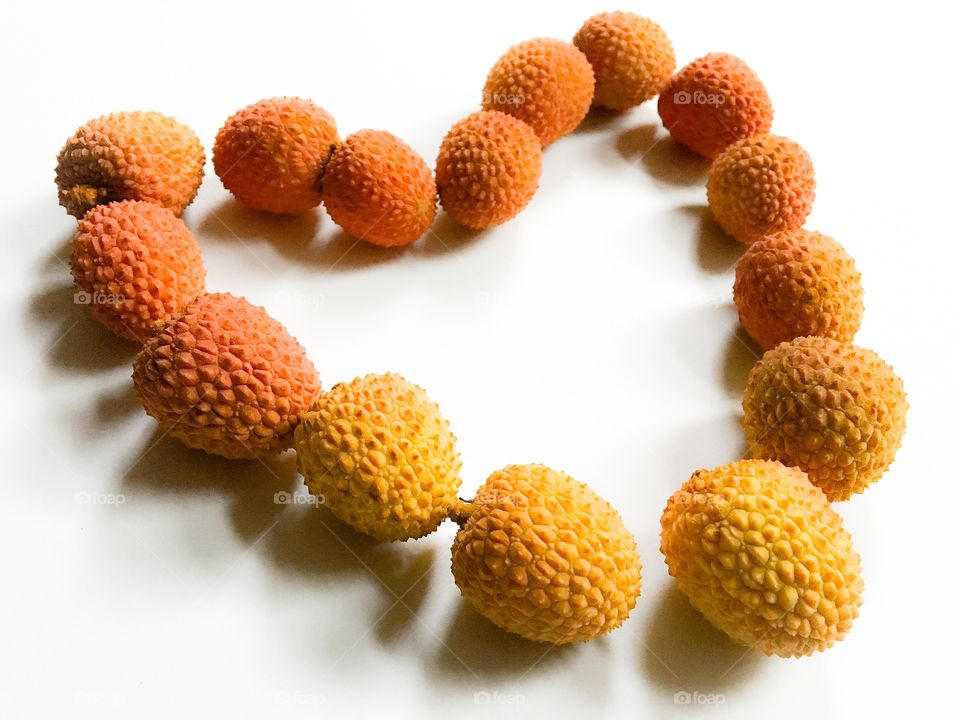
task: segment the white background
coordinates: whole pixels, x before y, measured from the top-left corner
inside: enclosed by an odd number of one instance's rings
[[[431,163],[447,127],[476,108],[487,69],[508,46],[533,36],[571,37],[583,20],[607,3],[271,3],[19,5],[5,10],[2,211],[3,478],[0,535],[4,574],[0,637],[0,714],[6,717],[331,717],[382,712],[385,717],[620,716],[862,717],[886,711],[955,710],[957,467],[957,134],[955,37],[933,2],[896,5],[650,2],[626,7],[659,20],[672,39],[681,65],[711,50],[738,53],[761,75],[775,103],[775,130],[804,144],[815,161],[819,192],[808,227],[833,235],[853,253],[864,276],[867,309],[858,343],[876,350],[904,377],[911,407],[905,443],[893,468],[865,494],[838,506],[862,556],[866,588],[862,613],[847,639],[818,657],[791,661],[746,654],[712,629],[674,588],[658,550],[659,516],[667,498],[696,468],[729,462],[743,452],[738,401],[753,355],[737,338],[730,284],[741,247],[721,234],[705,214],[704,164],[666,139],[652,103],[618,118],[596,119],[547,150],[539,193],[521,217],[494,231],[471,235],[440,216],[433,235],[400,253],[353,245],[321,211],[287,220],[256,216],[234,204],[209,166],[199,196],[184,216],[204,247],[210,290],[229,290],[264,305],[306,345],[326,386],[369,372],[396,371],[429,389],[461,438],[465,497],[492,471],[508,463],[544,462],[587,482],[615,505],[638,540],[644,568],[639,606],[621,629],[588,645],[552,650],[503,633],[463,605],[449,570],[450,523],[424,541],[377,547],[318,510],[273,504],[275,491],[303,488],[290,454],[267,464],[224,461],[188,450],[160,434],[130,393],[131,350],[72,305],[68,244],[75,222],[57,205],[52,166],[64,139],[89,118],[118,110],[159,110],[192,125],[208,149],[226,116],[256,99],[285,94],[308,96],[333,113],[343,135],[365,127],[388,129],[411,143]],[[677,691],[723,695],[723,707],[676,705]]]

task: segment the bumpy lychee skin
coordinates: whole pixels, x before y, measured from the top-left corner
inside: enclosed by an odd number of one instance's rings
[[[324,204],[332,219],[350,236],[384,247],[407,245],[421,237],[432,224],[436,213],[437,192],[433,175],[428,165],[410,146],[386,131],[363,130],[348,137],[332,156],[324,177]]]
[[[655,97],[668,83],[676,67],[676,60],[673,48],[665,32],[657,23],[633,13],[616,11],[597,14],[588,19],[574,37],[574,45],[585,54],[593,69],[596,83],[593,104],[621,112]]]
[[[708,621],[739,644],[772,656],[799,657],[825,650],[846,635],[859,612],[863,583],[860,574],[860,560],[839,515],[832,509],[823,493],[810,483],[802,471],[772,461],[742,460],[710,470],[699,470],[669,499],[661,519],[661,549],[670,573],[680,589]]]
[[[530,201],[537,190],[542,167],[541,145],[536,135],[528,125],[512,116],[498,111],[482,111],[471,115],[454,125],[444,138],[436,162],[436,179],[441,205],[448,214],[462,224],[475,229],[487,229],[503,223],[517,215]]]
[[[593,99],[594,83],[593,70],[585,55],[572,44],[553,39],[539,38],[521,43],[509,49],[497,62],[489,72],[483,92],[483,109],[500,111],[514,116],[531,126],[544,147],[575,129],[587,114]]]
[[[250,458],[284,451],[292,446],[294,428],[321,391],[316,370],[295,338],[263,309],[239,297],[218,293],[202,295],[146,344],[134,362],[133,377],[135,391],[147,413],[159,421],[162,430],[189,446],[229,458]]]
[[[908,405],[902,382],[890,366],[872,351],[826,338],[804,337],[782,343],[764,354],[749,375],[743,401],[744,423],[750,456],[777,460],[801,468],[831,501],[847,499],[879,478],[894,460],[905,430]]]
[[[749,244],[764,236],[801,227],[811,211],[815,195],[815,180],[813,164],[808,154],[800,145],[785,137],[763,134],[734,143],[715,159],[709,170],[707,185],[708,204],[712,214],[721,227],[740,242]]]
[[[864,307],[861,277],[852,258],[838,242],[823,234],[798,228],[762,238],[751,245],[737,263],[733,295],[741,324],[752,338],[765,350],[796,337],[811,335],[826,337],[843,342],[851,341],[859,328]]]
[[[762,83],[756,75],[741,59],[729,54],[713,53],[697,59],[681,69],[661,91],[658,102],[658,110],[664,126],[676,140],[695,152],[708,158],[713,158],[735,141],[768,132],[772,126],[773,110],[771,101]]]
[[[463,595],[477,611],[505,630],[535,641],[562,644],[588,640],[619,627],[634,607],[641,588],[641,567],[635,540],[614,508],[587,486],[558,471],[536,464],[509,466],[491,475],[470,503],[460,503],[451,516],[461,524],[452,549],[452,573]]]
[[[81,219],[71,245],[71,270],[78,292],[78,301],[86,303],[93,316],[113,332],[128,339],[144,341],[204,291],[206,273],[199,245],[186,225],[170,209],[145,201],[120,201],[94,207]]]
[[[307,211],[321,204],[321,183],[324,169],[339,139],[335,122],[330,114],[309,100],[291,96],[261,100],[246,107],[232,115],[218,132],[213,149],[214,169],[226,188],[243,204],[253,209],[279,214],[289,214]]]
[[[203,149],[195,133],[187,126],[170,117],[154,112],[122,112],[104,116],[90,121],[69,138],[57,157],[56,178],[60,204],[73,216],[80,218],[95,205],[121,200],[147,200],[168,208],[178,215],[192,202],[202,179],[205,158]]]
[[[455,437],[437,405],[429,399],[424,390],[396,374],[370,375],[337,385],[318,399],[296,430],[296,448],[299,468],[311,493],[321,498],[333,514],[359,531],[383,542],[423,537],[435,530],[457,502],[461,466]]]

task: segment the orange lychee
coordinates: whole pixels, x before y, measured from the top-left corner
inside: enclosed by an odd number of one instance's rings
[[[602,12],[588,19],[574,37],[574,44],[585,54],[593,69],[596,82],[593,104],[621,112],[642,103],[657,95],[669,80],[676,66],[674,50],[666,34],[658,24],[633,12]]]
[[[550,38],[538,38],[521,43],[511,48],[500,58],[489,72],[483,92],[483,109],[500,111],[514,116],[531,126],[544,147],[576,128],[587,114],[593,99],[594,87],[594,76],[592,67],[584,54],[572,44]]]
[[[242,203],[253,209],[281,214],[304,212],[319,205],[321,201],[320,187],[323,171],[339,139],[334,119],[330,114],[309,100],[291,96],[261,100],[242,109],[231,116],[217,134],[213,152],[214,167],[225,187]]]
[[[432,224],[436,213],[436,185],[430,168],[412,148],[391,133],[375,130],[362,130],[347,137],[334,153],[327,167],[323,184],[324,205],[333,220],[349,235],[373,244],[386,247],[407,245],[422,236]]]
[[[147,413],[158,421],[163,431],[192,447],[229,458],[249,458],[278,452],[292,447],[295,427],[321,391],[316,371],[303,348],[278,321],[243,298],[224,293],[202,294],[146,344],[134,361],[133,378],[135,391]]]
[[[178,215],[193,201],[202,179],[205,158],[203,149],[196,135],[190,128],[171,117],[154,112],[120,112],[96,118],[83,126],[68,140],[58,156],[56,174],[60,203],[72,215],[79,218],[95,205],[121,200],[147,200],[168,208]]]
[[[815,178],[813,164],[808,154],[799,144],[785,137],[769,134],[761,134],[734,143],[724,150],[712,163],[708,174],[707,187],[708,204],[715,219],[724,230],[741,242],[748,244],[764,236],[801,227],[812,209],[815,193]]]
[[[659,94],[658,110],[664,126],[677,141],[704,157],[713,158],[735,141],[769,131],[772,125],[773,113],[772,103],[762,83],[750,67],[742,60],[730,54],[714,53],[697,59],[680,70]]]
[[[514,117],[497,111],[482,111],[471,115],[454,125],[443,140],[436,162],[436,175],[441,204],[446,212],[459,222],[471,228],[484,229],[498,225],[514,217],[528,204],[537,190],[541,169],[541,147],[537,136],[528,125]]]
[[[71,244],[71,270],[78,291],[77,300],[87,305],[93,316],[116,334],[129,339],[143,341],[203,292],[206,273],[199,245],[183,221],[167,208],[146,201],[120,201],[94,207],[80,220]]]

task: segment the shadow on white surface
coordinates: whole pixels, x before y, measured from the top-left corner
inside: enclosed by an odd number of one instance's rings
[[[764,353],[739,325],[729,337],[724,353],[723,370],[722,377],[724,387],[731,397],[742,398],[749,374],[756,363]]]
[[[230,504],[230,520],[237,535],[245,542],[255,542],[276,520],[286,505],[276,501],[280,493],[291,494],[296,477],[295,457],[292,452],[259,460],[230,460],[189,448],[156,428],[144,445],[131,459],[132,465],[122,477],[123,490],[135,496],[141,494],[169,495],[196,494],[202,496],[218,495]]]
[[[431,229],[427,232],[425,236],[411,245],[411,249],[416,255],[428,258],[441,256],[460,251],[484,235],[484,231],[472,229],[460,224],[447,213],[440,210]]]
[[[342,231],[319,209],[295,215],[274,215],[249,209],[230,197],[199,220],[198,228],[203,237],[235,244],[266,243],[286,258],[303,265],[322,268],[328,271],[347,272],[360,270],[394,260],[409,253],[426,258],[457,252],[484,233],[462,226],[445,213],[439,212],[432,228],[419,240],[407,247],[383,248],[359,240]]]
[[[372,585],[382,585],[383,601],[380,611],[368,618],[360,618],[357,623],[364,626],[375,623],[375,635],[381,642],[388,644],[400,639],[416,620],[429,589],[434,558],[434,547],[418,547],[412,543],[381,543],[361,534],[338,520],[325,508],[299,507],[290,509],[265,539],[262,556],[281,571],[313,585],[320,591],[334,593],[338,591],[330,581],[337,576],[348,575],[367,577]]]
[[[572,134],[579,135],[587,135],[607,131],[624,117],[625,113],[618,112],[604,108],[593,106],[583,120],[572,132]]]
[[[482,616],[461,598],[442,637],[444,643],[437,648],[432,663],[436,676],[451,682],[478,679],[482,680],[503,678],[518,682],[523,676],[530,675],[570,662],[582,647],[578,645],[553,646],[528,640],[515,634],[504,631]],[[604,644],[602,638],[591,643]]]
[[[736,645],[700,615],[672,582],[656,599],[657,607],[650,615],[651,619],[644,635],[641,656],[642,670],[664,694],[672,696],[677,692],[730,695],[740,685],[750,679],[761,667],[764,657],[756,652]]]
[[[626,160],[639,162],[649,174],[657,180],[670,185],[689,186],[702,185],[705,181],[709,161],[687,149],[668,136],[662,136],[662,126],[658,123],[642,124],[622,132],[616,137],[616,147],[619,154]]]
[[[698,221],[697,242],[697,253],[696,260],[700,268],[710,273],[723,274],[733,271],[739,258],[745,250],[745,246],[724,232],[714,219],[707,205],[691,204],[678,207],[677,211],[688,215]]]
[[[87,372],[100,371],[131,363],[138,350],[137,344],[119,337],[108,330],[90,315],[86,306],[75,302],[75,288],[69,280],[69,272],[64,269],[67,280],[58,285],[42,287],[34,292],[29,300],[26,321],[31,325],[44,327],[44,347],[39,348],[39,354],[48,364],[70,372]]]

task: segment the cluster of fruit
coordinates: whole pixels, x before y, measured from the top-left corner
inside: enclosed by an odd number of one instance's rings
[[[321,204],[347,234],[383,247],[410,244],[431,228],[438,202],[451,217],[470,228],[491,228],[519,214],[537,191],[543,148],[576,128],[593,105],[620,112],[657,96],[662,123],[678,142],[711,159],[707,188],[709,207],[721,227],[749,247],[737,264],[734,297],[743,327],[766,351],[747,379],[743,421],[752,458],[694,474],[669,500],[662,517],[661,548],[670,571],[698,611],[735,641],[771,654],[802,655],[829,647],[849,629],[861,602],[860,559],[830,502],[860,492],[888,468],[901,442],[907,406],[901,381],[876,354],[850,344],[863,312],[861,278],[845,249],[828,237],[802,228],[815,197],[813,167],[807,152],[789,139],[770,134],[773,106],[760,80],[739,58],[710,54],[677,71],[673,48],[659,25],[629,12],[592,16],[570,42],[538,38],[512,47],[490,70],[480,110],[454,125],[441,143],[434,173],[410,147],[386,131],[362,130],[341,141],[331,115],[308,100],[281,97],[256,103],[231,116],[216,136],[212,162],[225,187],[246,206],[271,213],[300,213]],[[430,534],[448,517],[460,525],[452,551],[452,574],[466,599],[497,626],[551,644],[587,640],[622,624],[640,593],[640,563],[635,540],[615,510],[587,486],[543,465],[510,466],[492,474],[470,502],[459,499],[460,461],[451,427],[423,389],[394,374],[364,376],[324,391],[303,347],[266,311],[230,294],[206,293],[201,249],[179,216],[198,191],[205,160],[200,142],[189,128],[157,112],[112,114],[89,122],[68,140],[57,161],[60,203],[79,219],[70,264],[78,289],[113,300],[89,305],[95,317],[119,335],[144,343],[132,369],[136,395],[162,428],[191,447],[237,459],[295,448],[306,486],[341,520],[379,540],[406,540]]]

